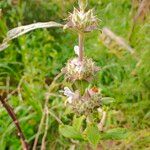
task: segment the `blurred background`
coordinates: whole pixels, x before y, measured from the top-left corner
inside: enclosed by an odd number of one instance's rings
[[[88,8],[95,8],[95,13],[101,21],[99,28],[107,27],[117,35],[125,39],[130,46],[136,51],[133,55],[125,49],[118,50],[112,46],[106,46],[104,41],[100,39],[101,31],[95,31],[86,35],[85,50],[86,55],[93,58],[97,65],[102,67],[102,69],[98,76],[97,86],[101,88],[104,96],[114,97],[115,101],[110,107],[108,113],[105,128],[122,127],[126,128],[130,131],[130,136],[123,140],[102,140],[98,149],[111,149],[118,150],[122,149],[129,150],[148,150],[150,146],[150,77],[150,16],[148,11],[145,6],[136,20],[134,19],[138,12],[141,0],[90,0]],[[44,95],[46,91],[46,86],[50,85],[54,78],[65,64],[68,59],[74,56],[73,48],[78,42],[76,33],[71,31],[65,31],[57,29],[40,29],[33,31],[14,40],[10,44],[9,48],[0,52],[0,92],[1,98],[5,98],[10,92],[19,87],[20,91],[11,96],[8,100],[9,104],[13,107],[19,119],[21,126],[30,145],[33,145],[34,140],[42,114],[42,109],[44,102]],[[0,44],[5,37],[8,30],[20,25],[26,25],[35,22],[53,21],[65,23],[68,15],[77,5],[77,1],[73,0],[0,0]],[[16,134],[15,127],[4,108],[0,104],[0,149],[4,150],[8,149],[13,150],[21,149],[20,142]],[[62,150],[71,148],[72,142],[60,135],[58,130],[59,124],[53,116],[50,116],[48,133],[46,141],[48,150]],[[67,111],[61,98],[57,97],[51,97],[49,104],[49,109],[65,123],[67,124],[71,123],[72,117]],[[76,149],[89,149],[86,143],[82,142],[77,144]],[[44,130],[43,130],[39,140],[38,145],[40,148],[40,143]]]

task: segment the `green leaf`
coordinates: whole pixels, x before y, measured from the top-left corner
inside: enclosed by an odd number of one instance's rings
[[[73,121],[73,127],[78,131],[80,131],[82,127],[83,120],[86,118],[83,116],[76,118],[78,117],[74,116]]]
[[[100,140],[100,133],[97,126],[93,125],[91,125],[87,127],[86,132],[87,138],[90,143],[91,143],[94,148],[96,148]]]
[[[122,128],[113,128],[115,129],[111,129],[102,134],[102,139],[106,139],[105,140],[107,139],[118,140],[124,139],[128,137],[129,133],[127,130],[128,129]]]
[[[108,105],[114,102],[114,98],[109,97],[105,97],[101,99],[102,103],[102,104],[107,105]]]
[[[82,140],[83,139],[82,134],[78,131],[72,126],[66,125],[60,125],[59,129],[60,135],[61,133],[64,137],[71,138],[78,140]]]

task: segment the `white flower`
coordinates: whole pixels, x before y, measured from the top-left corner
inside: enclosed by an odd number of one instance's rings
[[[72,104],[73,98],[75,95],[75,93],[71,91],[68,87],[64,87],[64,91],[63,91],[65,96],[69,97],[68,98],[67,100],[70,104],[71,102]]]
[[[75,54],[79,56],[79,46],[75,45],[77,46],[74,46],[74,48]]]

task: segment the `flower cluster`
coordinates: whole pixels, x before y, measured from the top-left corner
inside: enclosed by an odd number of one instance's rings
[[[93,10],[94,9],[91,9],[86,12],[82,11],[83,10],[79,10],[75,8],[74,9],[73,14],[72,12],[68,18],[68,22],[65,27],[66,28],[73,28],[79,31],[84,32],[89,32],[96,29],[97,28],[98,20],[96,16],[94,15]]]
[[[81,60],[80,62],[78,57],[74,57],[76,58],[71,59],[67,62],[66,67],[63,68],[62,71],[65,75],[65,78],[68,80],[73,82],[77,80],[83,80],[90,81],[92,79],[96,72],[98,72],[100,69],[100,67],[97,67],[91,58],[84,57],[82,63]],[[75,46],[74,49],[76,55],[79,55],[79,47],[77,46]]]
[[[95,108],[99,108],[101,106],[101,102],[102,96],[99,89],[95,87],[88,89],[87,89],[83,95],[80,95],[79,91],[76,91],[74,92],[67,87],[65,87],[63,92],[65,93],[63,94],[67,96],[67,103],[72,109],[76,114],[81,115],[90,115],[88,114],[95,112],[93,111],[98,110]]]
[[[82,62],[79,61],[78,58],[74,58],[69,60],[66,65],[66,67],[62,69],[62,71],[65,75],[65,77],[66,79],[71,81],[73,82],[77,80],[83,80],[90,81],[92,79],[96,72],[100,70],[100,68],[96,66],[94,62],[93,62],[91,58],[84,57]]]

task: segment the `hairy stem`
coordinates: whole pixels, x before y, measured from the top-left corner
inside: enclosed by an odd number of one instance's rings
[[[22,131],[18,120],[15,113],[12,108],[4,99],[0,97],[0,100],[4,108],[5,108],[9,115],[12,119],[17,129],[18,135],[19,139],[20,138],[23,150],[29,150],[29,148],[24,135]]]
[[[78,38],[79,42],[78,40],[79,44],[79,61],[82,62],[83,60],[84,46],[84,33],[80,32],[78,37],[79,39]]]

